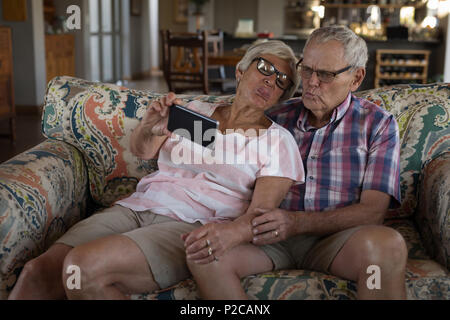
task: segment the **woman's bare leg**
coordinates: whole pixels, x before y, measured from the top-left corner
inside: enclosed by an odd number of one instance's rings
[[[61,280],[63,268],[63,262],[66,256],[73,247],[62,244],[54,244],[43,254],[27,262],[24,267],[15,285],[8,298],[9,299],[47,299],[63,299],[66,297],[63,285]]]
[[[260,249],[253,245],[247,244],[238,246],[228,252],[217,261],[207,264],[197,264],[190,260],[187,260],[188,266],[196,281],[200,294],[203,299],[249,299],[241,285],[241,278],[253,274],[269,271],[273,269],[273,264],[270,258]]]
[[[65,288],[68,299],[127,299],[127,294],[149,292],[159,289],[158,285],[155,281],[152,273],[145,256],[135,242],[126,236],[120,235],[111,235],[74,248],[67,256],[64,262],[64,269],[71,265],[75,265],[80,268],[81,278],[81,289],[70,289],[66,287]],[[71,274],[64,273],[62,282],[66,283]]]

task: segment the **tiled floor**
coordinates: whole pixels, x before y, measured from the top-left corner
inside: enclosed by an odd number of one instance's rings
[[[41,132],[41,116],[38,114],[24,114],[18,113],[16,120],[16,141],[13,145],[7,138],[0,138],[0,163],[10,159],[16,155],[25,151],[38,144],[46,139]],[[163,77],[153,77],[148,79],[136,81],[124,81],[122,85],[129,88],[144,90],[148,90],[160,93],[168,92],[168,88]],[[1,120],[0,123],[0,133],[7,133],[9,129],[9,122]]]

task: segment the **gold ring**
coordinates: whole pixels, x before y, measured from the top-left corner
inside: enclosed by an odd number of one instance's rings
[[[213,250],[212,249],[210,246],[208,249],[208,254],[209,256],[212,255]]]

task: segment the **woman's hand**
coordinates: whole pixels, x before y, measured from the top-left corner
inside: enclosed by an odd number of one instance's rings
[[[181,104],[181,100],[177,99],[174,93],[170,92],[169,94],[152,103],[146,112],[141,122],[142,127],[149,129],[152,135],[157,136],[171,135],[167,128],[168,120],[169,107],[174,103]]]
[[[254,236],[252,242],[255,245],[261,245],[272,244],[289,238],[299,233],[298,229],[299,221],[301,215],[299,213],[280,209],[262,209],[256,208],[255,212],[263,213],[252,220],[253,232]]]
[[[136,156],[144,160],[157,158],[161,147],[167,138],[171,136],[171,132],[167,129],[168,121],[168,108],[174,103],[181,104],[182,100],[176,99],[175,93],[170,93],[166,96],[161,98],[157,101],[152,102],[152,103],[147,110],[138,126],[133,131],[130,138],[130,151]]]
[[[195,263],[204,264],[219,260],[222,255],[228,250],[240,243],[240,238],[233,226],[233,222],[229,222],[227,223],[209,223],[198,228],[189,233],[182,235],[182,239],[185,243],[186,253],[187,259],[193,260]]]

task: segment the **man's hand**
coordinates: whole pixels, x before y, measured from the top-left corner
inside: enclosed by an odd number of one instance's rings
[[[206,264],[218,259],[228,250],[240,243],[240,237],[233,226],[233,222],[226,223],[210,223],[202,226],[188,233],[181,236],[185,244],[187,259],[193,260],[195,263]]]
[[[276,243],[280,241],[285,240],[299,233],[298,226],[299,226],[300,212],[296,212],[279,209],[263,209],[258,208],[254,211],[263,213],[252,220],[253,232],[254,237],[252,243],[256,245],[263,245]]]

